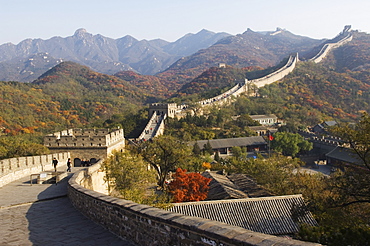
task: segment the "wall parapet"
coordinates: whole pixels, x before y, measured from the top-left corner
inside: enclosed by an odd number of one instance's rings
[[[100,162],[93,166],[77,173],[69,180],[68,187],[68,195],[73,205],[88,218],[101,225],[120,237],[131,241],[138,245],[248,245],[291,245],[312,246],[321,244],[299,241],[250,231],[240,227],[233,226],[219,222],[196,217],[187,216],[160,209],[145,205],[141,205],[128,200],[121,199],[113,197],[85,188],[80,184],[89,183],[84,180],[95,176],[92,173],[100,170]]]
[[[19,179],[35,173],[39,173],[46,170],[52,170],[53,168],[52,163],[52,159],[55,157],[58,161],[58,167],[65,166],[68,158],[70,157],[70,152],[61,152],[63,153],[48,154],[50,155],[32,156],[20,157],[0,160],[0,187],[1,187],[9,183]]]
[[[341,39],[335,42],[329,42],[323,45],[323,46],[320,50],[313,58],[309,59],[309,60],[315,62],[313,63],[318,63],[320,62],[326,57],[330,50],[334,49],[351,41],[353,37],[353,35],[348,31],[350,31],[350,27],[346,26],[342,33],[340,33],[337,37],[343,36]]]

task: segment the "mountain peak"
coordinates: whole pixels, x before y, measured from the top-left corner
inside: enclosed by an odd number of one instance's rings
[[[197,33],[214,33],[206,29],[203,29]]]
[[[83,28],[80,28],[76,30],[74,34],[74,36],[82,37],[83,36],[87,33],[87,30]]]

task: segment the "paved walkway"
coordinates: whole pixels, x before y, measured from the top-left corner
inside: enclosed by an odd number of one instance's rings
[[[51,245],[55,246],[64,245],[124,245],[133,246],[133,244],[116,236],[85,217],[72,206],[67,196],[67,183],[70,176],[57,184],[36,184],[30,185],[29,177],[18,180],[0,188],[0,245],[43,245]],[[74,168],[75,171],[80,168]]]

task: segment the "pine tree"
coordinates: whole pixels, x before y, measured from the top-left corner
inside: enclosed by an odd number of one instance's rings
[[[215,153],[214,160],[217,162],[221,161],[220,160],[219,152],[217,150]]]
[[[204,143],[204,150],[203,148],[204,154],[209,153],[211,155],[215,154],[214,153],[214,152],[210,143],[209,141],[209,139],[205,145]]]
[[[200,156],[201,152],[201,150],[197,142],[193,145],[193,150],[192,151],[195,156]]]

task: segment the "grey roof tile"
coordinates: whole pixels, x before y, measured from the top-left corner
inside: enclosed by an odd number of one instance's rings
[[[219,139],[201,140],[189,142],[189,145],[192,146],[197,142],[200,148],[203,149],[204,145],[209,141],[213,149],[217,149],[230,147],[239,146],[248,146],[259,145],[263,145],[267,144],[263,137],[261,136],[255,136],[251,137],[231,138]]]
[[[253,231],[268,234],[278,235],[291,234],[297,232],[299,228],[299,223],[305,223],[311,225],[317,225],[310,212],[306,210],[302,213],[296,213],[297,208],[304,207],[304,201],[301,195],[291,195],[289,196],[280,196],[253,198],[223,200],[181,203],[176,203],[169,210],[173,212],[179,213],[190,216],[194,216],[218,221],[237,226]]]

